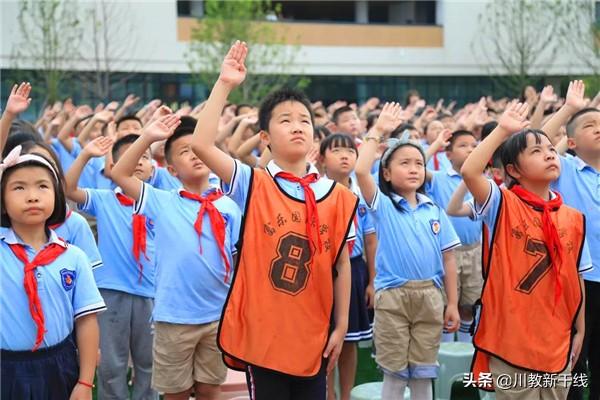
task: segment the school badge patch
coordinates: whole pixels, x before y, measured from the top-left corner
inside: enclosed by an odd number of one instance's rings
[[[436,235],[439,233],[441,228],[439,220],[429,220],[432,232]]]
[[[71,290],[73,288],[76,275],[75,271],[70,270],[66,269],[61,269],[63,270],[60,270],[61,277],[61,281],[63,288],[67,291]]]
[[[358,214],[361,218],[362,217],[367,213],[367,209],[366,206],[362,205],[359,205],[358,210]]]

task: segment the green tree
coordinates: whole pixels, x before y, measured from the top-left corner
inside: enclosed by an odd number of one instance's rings
[[[267,22],[267,18],[278,14],[280,7],[272,5],[270,0],[236,0],[232,1],[204,0],[204,16],[198,19],[197,26],[193,29],[189,48],[186,58],[194,79],[211,88],[217,78],[223,58],[235,40],[244,40],[251,48],[246,63],[249,73],[243,85],[231,93],[230,100],[236,103],[242,102],[256,104],[271,90],[287,85],[303,88],[309,83],[308,78],[293,78],[287,72],[296,60],[299,50],[298,45],[287,43],[283,35],[279,34],[272,23]]]
[[[34,68],[21,75],[26,79],[35,83],[36,90],[42,85],[40,89],[45,97],[46,102],[53,102],[59,99],[61,83],[65,82],[71,74],[72,62],[79,57],[79,45],[81,41],[82,33],[81,22],[78,17],[78,3],[73,0],[21,0],[17,20],[21,40],[14,45],[11,57],[16,68],[21,68],[24,63]]]
[[[564,39],[560,33],[564,26],[566,11],[574,5],[566,0],[491,0],[479,18],[478,35],[471,44],[475,52],[487,66],[488,72],[499,84],[514,93],[519,93],[525,86],[538,81],[541,76],[545,75],[553,64],[563,43]]]

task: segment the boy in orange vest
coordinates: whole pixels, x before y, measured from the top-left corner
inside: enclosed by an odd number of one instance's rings
[[[569,390],[571,369],[580,354],[585,330],[583,283],[581,274],[591,268],[592,262],[585,240],[585,218],[579,211],[562,204],[561,194],[550,190],[550,184],[560,176],[561,166],[557,151],[543,131],[526,128],[527,104],[511,103],[498,122],[498,126],[468,157],[461,170],[464,180],[476,203],[475,211],[483,220],[489,232],[484,272],[485,281],[481,299],[481,315],[473,341],[476,350],[472,367],[473,377],[483,389],[490,390],[495,387],[497,399],[566,399]],[[493,182],[486,179],[483,174],[487,162],[502,143],[502,164],[513,181],[509,189],[501,189]],[[556,374],[553,384],[535,384],[543,379],[542,374]]]
[[[346,241],[353,239],[352,222],[358,199],[351,191],[333,181],[320,176],[314,165],[307,163],[306,156],[313,146],[313,118],[310,103],[303,94],[290,90],[276,91],[265,99],[259,112],[260,137],[270,148],[273,158],[264,170],[254,169],[235,160],[214,145],[218,121],[230,92],[243,82],[246,74],[244,63],[248,47],[238,41],[232,46],[223,63],[220,75],[200,116],[194,134],[192,148],[199,158],[222,179],[223,189],[243,210],[245,217],[233,281],[220,323],[218,343],[230,367],[246,370],[251,399],[326,399],[326,373],[334,366],[343,345],[348,323],[350,287],[350,264]]]

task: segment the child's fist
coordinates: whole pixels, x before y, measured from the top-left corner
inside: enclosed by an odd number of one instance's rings
[[[6,112],[13,115],[16,115],[26,110],[31,102],[31,98],[29,97],[31,90],[31,84],[28,82],[24,82],[19,85],[14,85],[9,96],[6,107]]]
[[[84,152],[91,157],[100,157],[106,155],[110,150],[113,144],[113,140],[107,137],[100,136],[87,144],[84,148]]]
[[[506,132],[511,134],[519,131],[527,127],[531,123],[527,120],[528,110],[529,107],[527,103],[522,103],[514,101],[508,105],[505,111],[499,119],[498,122],[499,127],[503,128]]]
[[[174,114],[170,114],[161,117],[151,123],[145,127],[142,132],[142,135],[154,142],[167,139],[172,135],[174,131],[179,125],[181,121],[179,116]]]
[[[219,79],[222,82],[233,88],[239,86],[244,80],[246,76],[246,67],[244,65],[248,50],[245,42],[236,41],[231,47],[222,64]]]

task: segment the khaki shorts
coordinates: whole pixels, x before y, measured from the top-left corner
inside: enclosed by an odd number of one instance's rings
[[[153,349],[153,362],[152,387],[159,392],[168,393],[178,393],[190,389],[196,382],[219,385],[225,382],[227,369],[223,362],[221,353],[217,346],[217,339],[218,321],[210,323],[198,325],[174,324],[159,322],[155,322],[155,329]]]
[[[510,366],[499,359],[495,357],[490,357],[489,365],[495,387],[495,395],[497,400],[510,400],[514,399],[525,400],[562,400],[567,398],[569,392],[570,384],[571,369],[570,364],[562,373],[554,375],[555,380],[544,380],[543,374],[535,373]],[[533,382],[541,382],[541,384],[533,384]],[[541,376],[536,379],[536,375]]]
[[[481,266],[482,248],[481,244],[477,243],[472,245],[458,247],[454,252],[456,258],[457,272],[457,277],[459,305],[464,306],[473,305],[481,296],[483,281]]]
[[[374,338],[376,353],[376,363],[387,373],[402,378],[437,378],[437,358],[442,334],[444,305],[441,289],[437,288],[432,281],[411,281],[401,287],[378,291],[375,296]]]

